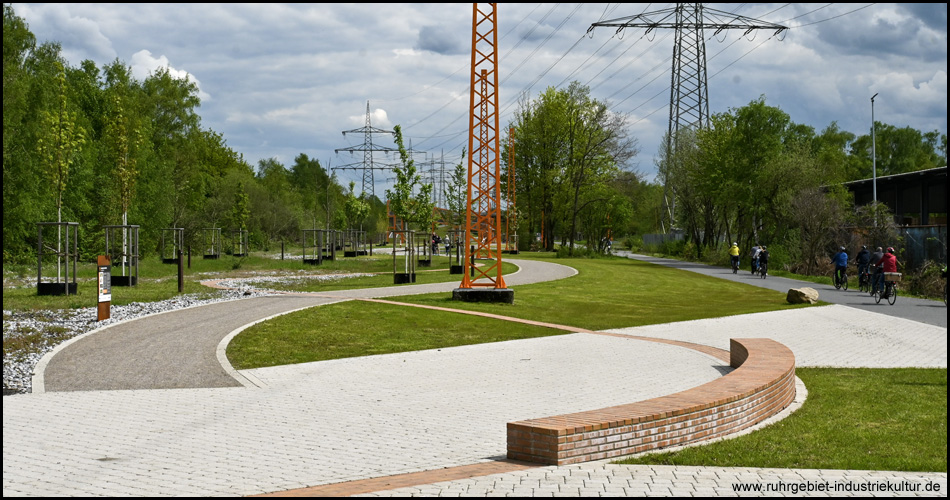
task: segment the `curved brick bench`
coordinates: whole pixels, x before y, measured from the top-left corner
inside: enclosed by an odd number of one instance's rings
[[[655,449],[707,440],[740,431],[776,414],[790,404],[795,396],[795,365],[793,353],[785,346],[770,339],[731,339],[730,364],[736,370],[716,380],[682,392],[639,402],[590,411],[507,423],[507,455],[509,459],[553,465],[562,465],[618,457]]]

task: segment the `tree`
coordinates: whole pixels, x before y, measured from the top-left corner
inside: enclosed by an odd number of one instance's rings
[[[344,212],[346,220],[347,229],[352,229],[358,227],[362,230],[362,225],[364,220],[370,212],[370,205],[365,199],[365,192],[358,196],[355,195],[355,182],[351,181],[349,184],[349,189],[344,202]]]
[[[247,231],[247,223],[250,216],[250,207],[249,198],[243,181],[238,183],[238,188],[234,200],[231,217],[232,223],[236,229],[243,231]]]
[[[588,87],[573,81],[566,90],[549,88],[533,102],[522,101],[515,121],[518,140],[517,161],[519,174],[517,187],[519,204],[524,207],[530,225],[540,228],[545,237],[544,248],[553,251],[554,237],[560,227],[564,226],[561,236],[573,251],[576,234],[586,229],[579,226],[580,214],[591,204],[602,203],[607,199],[596,194],[608,193],[602,188],[623,171],[638,152],[636,141],[627,134],[625,117],[611,113],[607,104],[591,99]]]
[[[306,154],[301,154],[296,157],[290,172],[290,181],[300,200],[304,211],[310,223],[311,229],[317,229],[321,215],[328,229],[329,223],[331,187],[335,184],[322,166],[318,160],[309,158]]]
[[[141,146],[142,140],[137,129],[132,126],[124,108],[122,95],[116,93],[113,97],[113,106],[111,120],[106,129],[106,139],[111,147],[109,152],[115,165],[114,176],[118,186],[122,218],[122,225],[128,225],[128,211],[133,198],[135,180],[138,173],[136,166],[136,150]]]
[[[855,160],[855,166],[850,173],[852,177],[846,180],[870,179],[874,173],[874,159],[870,155],[872,143],[876,145],[876,176],[891,175],[946,166],[946,134],[940,134],[938,130],[924,133],[908,127],[901,128],[875,121],[874,137],[870,134],[860,136],[851,145],[850,154]]]
[[[794,124],[786,113],[765,104],[763,97],[741,108],[714,115],[708,128],[680,131],[677,140],[677,151],[669,158],[663,158],[661,172],[673,187],[677,203],[677,219],[686,230],[700,257],[705,250],[719,248],[723,236],[745,248],[760,242],[777,243],[785,239],[793,222],[789,217],[790,205],[796,194],[807,188],[817,187],[822,180],[835,177],[823,172],[819,158],[814,131],[809,127]]]
[[[396,177],[396,181],[392,189],[387,189],[386,194],[390,204],[390,208],[394,215],[410,224],[415,224],[420,231],[428,231],[434,219],[434,203],[431,196],[433,188],[432,184],[421,184],[421,177],[417,172],[412,158],[405,148],[400,125],[395,125],[394,130],[396,143],[400,154],[401,164],[393,168]],[[420,185],[418,192],[414,194],[417,185]]]
[[[801,256],[798,263],[803,269],[794,271],[812,274],[819,268],[820,264],[828,259],[827,250],[834,242],[834,231],[841,226],[844,219],[841,205],[834,199],[818,188],[810,188],[799,193],[792,202],[790,214],[796,222],[799,233],[800,250]]]
[[[44,112],[42,121],[44,133],[37,142],[37,150],[48,176],[54,187],[56,196],[57,222],[62,222],[62,202],[70,167],[74,161],[85,140],[83,129],[76,124],[76,112],[68,112],[67,105],[65,71],[61,63],[57,62],[59,90],[57,107],[51,112]]]
[[[451,218],[450,225],[457,230],[464,230],[463,227],[467,210],[467,188],[468,180],[465,164],[465,150],[463,149],[460,162],[456,165],[450,176],[450,181],[447,189],[445,193],[445,197],[448,208],[451,213]]]
[[[272,240],[282,240],[299,234],[304,211],[301,205],[299,193],[291,186],[291,172],[274,158],[260,160],[254,182],[249,187],[249,193],[252,209],[251,226],[250,230],[255,235],[254,242],[267,249]]]

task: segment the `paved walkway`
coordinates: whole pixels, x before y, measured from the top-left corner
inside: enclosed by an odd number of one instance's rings
[[[818,291],[820,300],[834,304],[845,305],[870,312],[875,312],[947,328],[947,306],[941,301],[914,298],[899,294],[895,304],[891,305],[884,300],[877,304],[869,294],[860,292],[855,288],[847,290],[835,290],[829,278],[827,284],[812,283],[769,275],[766,279],[752,275],[747,266],[747,260],[743,260],[744,268],[734,275],[730,269],[696,263],[648,256],[621,251],[617,255],[706,275],[779,291],[784,293],[791,288],[810,287]]]
[[[505,461],[505,422],[631,402],[690,388],[729,372],[720,360],[693,350],[630,338],[586,333],[241,371],[241,376],[256,383],[250,388],[228,385],[180,386],[182,367],[206,366],[187,361],[199,345],[206,359],[239,325],[307,306],[307,300],[343,300],[348,292],[333,292],[317,297],[287,296],[240,300],[223,310],[210,305],[121,324],[81,338],[53,355],[35,394],[4,397],[3,495],[200,496],[248,495],[282,491],[286,495],[352,494],[442,496],[731,495],[733,485],[784,484],[797,488],[826,484],[940,485],[938,496],[946,496],[946,474],[633,466],[616,466],[601,462],[565,467],[527,467]],[[620,330],[628,334],[705,341],[717,347],[730,336],[750,334],[739,325],[752,316],[763,336],[779,333],[790,321],[827,332],[791,348],[817,364],[838,362],[820,353],[847,352],[866,339],[912,347],[930,355],[924,366],[946,366],[946,329],[908,321],[892,332],[850,326],[869,314],[849,307],[832,305],[837,324],[827,321],[826,307]],[[509,285],[571,276],[573,269],[518,259],[521,272],[505,277]],[[77,378],[88,386],[71,385],[62,374],[55,376],[60,357],[78,367],[79,350],[96,357],[97,368]],[[854,352],[868,366],[917,366],[918,356],[896,361],[878,345]],[[366,298],[457,287],[457,283],[414,286],[353,292]],[[104,391],[95,378],[138,380],[139,387]],[[151,389],[137,365],[160,371],[169,388]],[[129,342],[139,347],[109,357],[93,348],[95,341],[102,352]],[[193,370],[211,384],[222,379],[211,370]],[[175,321],[175,333],[151,321]],[[147,343],[167,334],[161,346]],[[142,356],[151,346],[162,354]],[[443,478],[466,478],[438,483]]]

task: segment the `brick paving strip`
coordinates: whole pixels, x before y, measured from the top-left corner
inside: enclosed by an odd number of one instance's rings
[[[400,488],[406,488],[446,481],[451,481],[538,468],[542,466],[535,464],[531,464],[507,460],[501,460],[491,462],[412,473],[331,484],[251,496],[262,497],[332,497],[349,496]]]

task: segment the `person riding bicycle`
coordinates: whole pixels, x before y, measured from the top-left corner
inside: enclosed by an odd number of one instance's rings
[[[767,251],[767,247],[763,245],[761,248],[759,255],[759,268],[765,270],[765,275],[767,275],[767,267],[769,259],[769,252]]]
[[[730,257],[733,269],[737,269],[739,266],[739,250],[738,246],[736,242],[734,242],[729,250]]]
[[[757,271],[759,262],[758,261],[761,250],[760,246],[757,244],[753,246],[750,254],[751,260],[751,271],[753,274]]]
[[[881,259],[879,263],[879,266],[881,270],[880,276],[881,276],[882,285],[881,290],[886,292],[886,288],[883,287],[884,274],[886,273],[897,272],[898,263],[893,247],[888,247],[886,252]]]
[[[872,294],[880,288],[883,281],[883,271],[880,266],[880,262],[884,255],[882,247],[877,247],[875,252],[871,256],[869,263],[870,268],[873,269],[872,276],[872,288],[871,292]]]
[[[838,283],[844,280],[848,263],[848,254],[847,254],[844,246],[841,246],[839,250],[831,260],[835,265],[835,282]]]
[[[863,245],[861,250],[858,253],[855,258],[859,278],[867,272],[870,260],[870,253],[868,250],[866,245]]]

